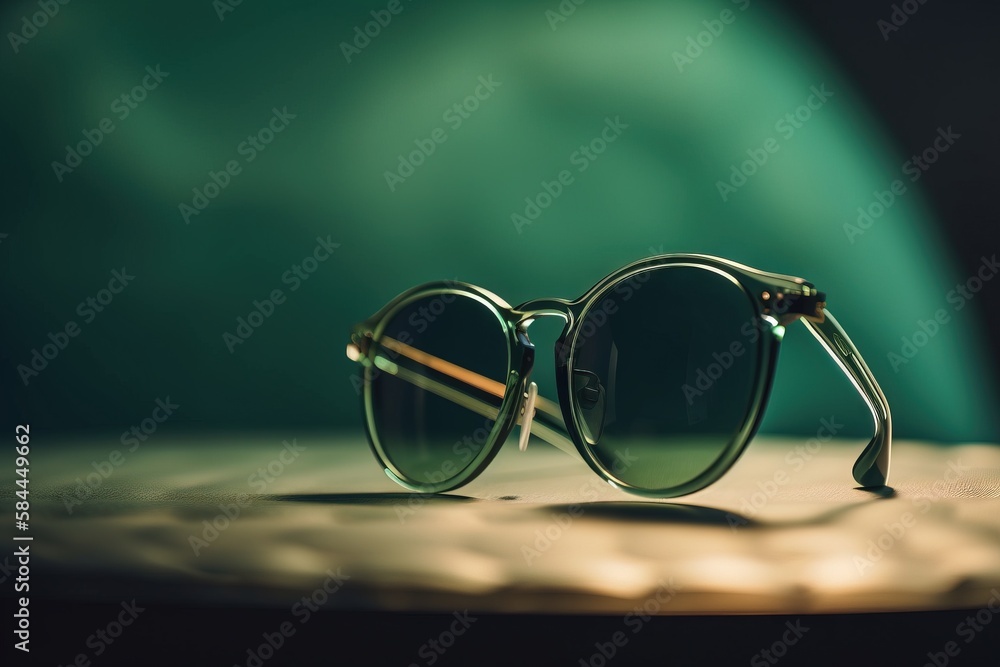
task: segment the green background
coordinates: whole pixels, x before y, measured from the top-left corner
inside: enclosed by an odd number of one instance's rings
[[[149,415],[159,397],[179,404],[171,429],[360,430],[359,408],[344,351],[349,327],[413,284],[447,277],[482,285],[513,303],[544,296],[574,297],[622,264],[656,252],[703,252],[806,278],[828,293],[830,306],[864,354],[893,406],[897,436],[950,440],[995,439],[993,383],[977,360],[984,344],[977,302],[955,313],[945,296],[960,280],[918,180],[863,235],[850,242],[842,227],[897,177],[908,157],[895,150],[879,120],[824,51],[767,3],[619,2],[589,0],[553,28],[545,13],[559,3],[410,2],[348,63],[341,46],[386,3],[263,3],[247,0],[222,17],[208,0],[166,5],[69,3],[14,52],[9,38],[39,6],[12,2],[0,14],[5,39],[2,63],[6,211],[0,227],[4,298],[1,324],[9,416],[49,430],[119,432]],[[845,379],[800,326],[787,334],[764,431],[813,435],[824,416],[846,421],[849,436],[868,433],[867,411]],[[533,223],[518,233],[510,217],[570,163],[570,155],[597,136],[609,116],[629,126]],[[233,354],[221,337],[276,287],[288,298]],[[772,136],[781,148],[724,203],[715,184]],[[26,386],[16,370],[72,319],[82,331]],[[942,307],[951,319],[911,361],[894,372],[887,357]],[[187,225],[177,208],[235,158],[243,170]],[[84,324],[76,305],[106,286],[112,270],[124,268],[137,278],[92,322]],[[383,174],[440,126],[448,138],[392,192]],[[60,182],[51,166],[107,116],[116,128]],[[292,293],[281,277],[327,236],[341,247]],[[834,95],[787,140],[774,126],[822,84]],[[158,64],[169,76],[121,121],[110,106]],[[267,124],[275,107],[296,116],[251,163],[237,147]],[[456,130],[442,116],[490,75],[501,84]],[[735,18],[680,70],[675,57],[728,8]],[[551,382],[551,343],[558,329],[533,328],[543,392]],[[927,127],[928,146],[938,129]]]

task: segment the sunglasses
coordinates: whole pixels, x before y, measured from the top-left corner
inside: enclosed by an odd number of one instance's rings
[[[524,451],[530,434],[579,457],[612,486],[646,497],[675,497],[698,491],[720,478],[740,456],[760,425],[771,386],[785,326],[799,319],[848,376],[872,412],[876,431],[853,467],[853,477],[863,487],[885,486],[890,469],[891,417],[887,400],[853,343],[826,307],[826,295],[799,278],[766,272],[707,255],[672,254],[646,258],[615,271],[575,300],[539,299],[513,307],[487,290],[461,282],[434,282],[407,290],[353,330],[346,356],[362,365],[355,385],[362,397],[366,430],[373,453],[387,475],[405,488],[433,494],[466,485],[486,468],[516,426],[520,424],[519,447]],[[558,402],[539,396],[531,376],[535,349],[527,334],[531,323],[542,318],[558,318],[566,324],[554,346]]]

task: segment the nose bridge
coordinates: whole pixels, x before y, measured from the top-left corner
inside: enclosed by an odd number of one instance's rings
[[[531,321],[544,317],[556,317],[568,324],[572,323],[573,315],[568,301],[561,299],[538,299],[524,303],[512,310],[518,327],[526,327]]]

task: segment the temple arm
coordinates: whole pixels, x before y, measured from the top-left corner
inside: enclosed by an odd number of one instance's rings
[[[421,365],[458,380],[465,384],[502,399],[505,393],[505,384],[469,370],[389,337],[382,337],[380,345]],[[496,420],[499,409],[468,394],[387,360],[379,358],[371,361],[380,369],[490,419]],[[536,419],[530,424],[531,433],[568,454],[579,457],[574,444],[566,435]],[[565,430],[560,409],[556,403],[538,395],[535,399],[535,409],[546,417],[558,428]],[[359,362],[363,356],[361,350],[354,342],[348,345],[347,357]]]
[[[861,395],[873,415],[875,430],[873,437],[853,467],[853,477],[863,487],[886,486],[889,474],[891,441],[891,412],[886,398],[862,357],[841,326],[825,307],[819,307],[816,316],[802,317],[804,324],[845,373]]]

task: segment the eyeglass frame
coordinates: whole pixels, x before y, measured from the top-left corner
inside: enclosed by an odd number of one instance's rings
[[[736,463],[754,437],[762,419],[774,379],[778,353],[785,326],[799,319],[850,380],[872,413],[875,433],[851,469],[854,479],[864,488],[884,487],[888,482],[891,444],[891,412],[886,397],[852,341],[826,307],[826,295],[801,278],[764,271],[711,255],[676,253],[644,258],[610,273],[577,299],[533,299],[514,308],[496,294],[475,285],[454,281],[429,282],[402,292],[369,318],[353,327],[346,355],[363,366],[362,405],[366,434],[373,454],[389,478],[406,488],[430,494],[455,489],[475,479],[491,462],[520,420],[522,424],[521,445],[523,450],[529,432],[570,453],[578,456],[597,474],[614,487],[644,497],[666,498],[687,495],[716,482]],[[626,483],[595,459],[581,427],[571,387],[574,355],[583,322],[611,289],[646,272],[672,266],[688,266],[710,270],[729,279],[749,297],[760,332],[759,350],[752,402],[736,434],[708,469],[686,483],[663,489],[645,489]],[[504,387],[499,409],[473,399],[449,395],[469,408],[488,415],[495,409],[495,423],[479,453],[456,475],[438,482],[416,480],[396,468],[379,440],[372,397],[372,373],[382,373],[369,353],[397,312],[414,301],[435,295],[473,297],[493,312],[503,327],[507,345],[508,371],[504,382],[478,378]],[[527,336],[531,322],[544,317],[560,318],[566,324],[555,344],[557,403],[534,395],[534,383],[530,383],[535,347]],[[553,425],[538,422],[538,415],[545,415]],[[455,367],[450,370],[461,375],[472,372]]]

